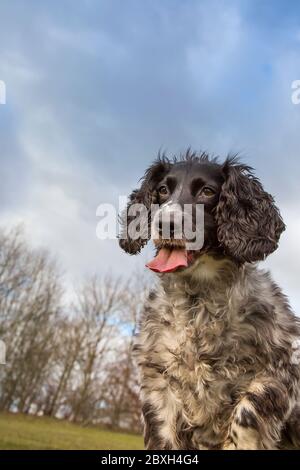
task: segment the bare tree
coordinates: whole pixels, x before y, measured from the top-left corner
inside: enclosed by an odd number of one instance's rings
[[[21,226],[9,231],[0,229],[0,339],[5,341],[6,347],[7,365],[0,368],[0,409],[60,417],[85,424],[91,423],[107,425],[114,429],[121,428],[140,431],[140,406],[138,398],[138,377],[132,357],[132,344],[138,318],[149,280],[140,275],[126,282],[112,277],[94,277],[86,281],[77,292],[77,298],[70,304],[64,304],[63,299],[62,280],[56,265],[46,251],[34,250],[27,244]]]
[[[138,320],[148,289],[149,282],[148,277],[138,273],[127,286],[124,296],[122,320],[123,324],[123,348],[117,355],[112,363],[108,377],[105,396],[105,408],[107,415],[106,421],[113,429],[124,428],[128,428],[135,431],[140,431],[140,416],[139,387],[137,369],[132,357],[132,348]]]
[[[75,307],[76,316],[81,319],[81,327],[84,334],[82,345],[81,353],[78,359],[78,368],[77,379],[78,383],[72,397],[72,420],[86,423],[93,419],[94,412],[94,407],[101,402],[102,394],[102,388],[99,382],[105,381],[105,371],[110,355],[114,348],[118,337],[118,323],[123,301],[124,292],[124,288],[120,280],[113,280],[108,277],[101,279],[95,277],[84,284],[78,296],[77,304]]]
[[[43,382],[45,376],[49,372],[48,365],[53,351],[52,342],[55,332],[55,318],[59,316],[61,292],[59,278],[56,267],[45,251],[34,251],[29,249],[23,241],[20,231],[17,230],[7,235],[2,233],[3,244],[1,244],[1,294],[0,298],[1,324],[1,335],[7,346],[7,361],[1,381],[1,386],[0,408],[5,409],[15,408],[21,411],[27,411],[31,400]]]

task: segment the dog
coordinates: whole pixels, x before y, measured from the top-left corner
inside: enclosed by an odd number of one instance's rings
[[[300,335],[300,322],[291,310],[287,299],[267,272],[258,268],[257,263],[276,250],[281,233],[285,230],[285,225],[271,195],[266,192],[251,168],[240,162],[237,157],[229,157],[222,163],[205,153],[198,154],[189,150],[182,156],[170,159],[161,154],[145,173],[140,188],[133,191],[121,219],[122,229],[119,242],[122,249],[132,255],[140,252],[151,236],[150,207],[154,204],[162,210],[174,204],[181,207],[188,203],[193,208],[200,204],[204,209],[203,245],[197,250],[187,250],[187,239],[178,240],[174,236],[174,217],[170,223],[170,238],[164,238],[160,229],[154,241],[156,256],[148,265],[158,276],[158,285],[150,292],[143,311],[135,340],[134,351],[140,373],[141,395],[145,448],[158,450],[241,449],[280,449],[300,447],[300,408],[299,391],[300,369],[297,351]],[[149,215],[138,236],[131,237],[127,228],[135,219],[130,210],[134,204],[142,204]]]

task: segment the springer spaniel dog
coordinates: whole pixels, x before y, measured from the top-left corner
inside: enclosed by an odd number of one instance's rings
[[[150,207],[155,203],[161,211],[175,204],[183,208],[186,203],[194,207],[200,204],[204,209],[204,240],[201,248],[194,250],[188,248],[187,239],[174,237],[176,221],[170,216],[170,238],[163,237],[160,222],[158,233],[154,240],[157,256],[147,265],[158,275],[158,285],[150,293],[141,318],[134,349],[140,373],[145,445],[147,449],[165,450],[182,449],[279,449],[300,447],[300,377],[299,354],[300,322],[290,309],[287,299],[267,272],[258,268],[256,262],[263,260],[277,248],[280,236],[285,227],[272,196],[265,191],[251,168],[229,156],[223,164],[205,154],[188,153],[172,160],[161,155],[146,172],[139,189],[132,192],[128,205],[121,219],[124,225],[120,236],[120,246],[130,254],[138,253],[151,236]],[[138,236],[132,237],[128,228],[136,217],[130,210],[134,204],[143,204],[149,214]],[[193,224],[195,215],[192,210]]]

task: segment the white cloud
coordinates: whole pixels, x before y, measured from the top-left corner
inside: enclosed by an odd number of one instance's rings
[[[270,256],[263,265],[269,268],[274,278],[282,288],[284,292],[289,298],[292,306],[299,317],[300,315],[299,275],[300,271],[299,258],[300,217],[299,208],[294,202],[286,206],[281,208],[282,215],[287,227],[286,230],[282,235],[279,247],[276,252],[271,255]]]

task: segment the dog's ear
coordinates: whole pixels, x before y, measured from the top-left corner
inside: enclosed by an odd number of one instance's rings
[[[262,260],[277,248],[279,239],[281,234],[285,229],[285,225],[271,195],[265,192],[259,180],[254,176],[250,167],[239,163],[233,158],[228,158],[223,165],[223,169],[225,180],[222,187],[218,205],[216,209],[216,220],[218,228],[218,239],[225,252],[240,262],[252,262]]]
[[[151,236],[151,205],[156,203],[157,196],[156,187],[158,183],[170,169],[171,164],[165,156],[160,157],[147,169],[143,178],[140,188],[133,191],[129,197],[129,201],[125,210],[121,215],[120,220],[121,232],[120,230],[119,241],[120,247],[129,254],[138,254],[146,243],[147,243]],[[143,225],[139,230],[139,234],[138,238],[133,238],[130,235],[130,225],[135,222],[138,216],[130,214],[130,212],[134,205],[143,205],[147,214],[146,217],[141,217],[141,222]]]

